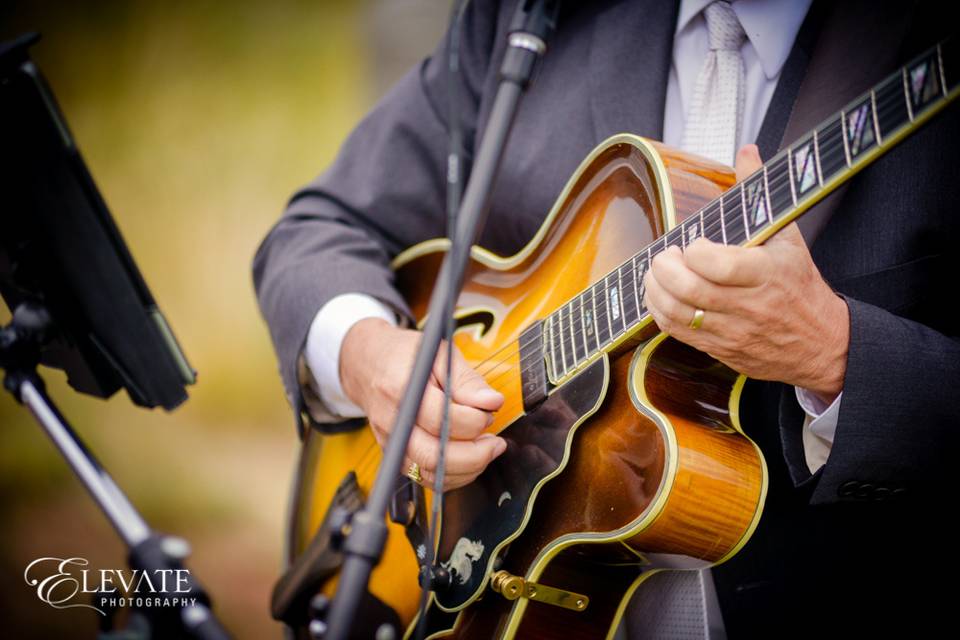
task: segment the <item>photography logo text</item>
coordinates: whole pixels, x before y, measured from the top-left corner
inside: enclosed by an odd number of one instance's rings
[[[106,610],[121,607],[147,608],[154,607],[183,607],[196,605],[196,598],[187,596],[190,592],[190,575],[188,569],[168,569],[149,572],[125,569],[90,569],[88,560],[81,557],[64,558],[45,557],[34,560],[24,570],[24,578],[27,585],[35,589],[38,599],[57,609],[82,607],[92,609],[105,616]]]

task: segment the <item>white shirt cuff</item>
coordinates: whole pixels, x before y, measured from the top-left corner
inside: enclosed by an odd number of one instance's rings
[[[304,358],[311,374],[309,378],[309,385],[330,412],[344,418],[354,418],[363,416],[363,412],[343,391],[339,375],[339,358],[343,339],[350,328],[360,320],[368,318],[380,318],[396,326],[397,318],[391,308],[369,295],[357,293],[349,293],[334,297],[323,306],[312,321],[304,349]]]
[[[797,401],[806,414],[802,431],[802,437],[805,459],[810,472],[814,473],[824,465],[829,455],[835,437],[841,400],[842,392],[828,405],[813,393],[805,389],[795,387]]]

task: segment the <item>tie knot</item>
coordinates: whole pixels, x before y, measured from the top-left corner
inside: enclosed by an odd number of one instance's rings
[[[738,50],[745,39],[745,32],[729,2],[717,1],[706,7],[704,11],[708,29],[709,46],[710,50]]]

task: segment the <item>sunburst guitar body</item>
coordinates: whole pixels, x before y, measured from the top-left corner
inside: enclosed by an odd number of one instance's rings
[[[738,423],[737,402],[744,379],[713,359],[658,332],[642,307],[642,264],[636,254],[733,184],[733,170],[632,135],[620,135],[603,142],[578,168],[534,238],[517,255],[502,257],[475,246],[457,307],[458,329],[455,341],[465,357],[506,400],[488,430],[504,436],[509,448],[470,486],[445,494],[438,555],[451,583],[432,595],[427,614],[428,638],[605,638],[611,636],[631,595],[654,571],[702,569],[723,561],[744,546],[760,516],[767,484],[763,456]],[[293,558],[303,551],[326,517],[338,487],[348,478],[362,496],[371,489],[381,453],[368,427],[337,434],[307,433],[295,490],[290,543]],[[424,537],[412,514],[422,508],[423,492],[402,482],[397,499],[416,502],[396,509],[384,557],[371,576],[370,594],[396,612],[406,627],[415,619],[419,598],[417,540]],[[448,242],[436,239],[413,247],[394,260],[399,288],[421,322]],[[334,572],[321,588],[332,597],[337,583]]]

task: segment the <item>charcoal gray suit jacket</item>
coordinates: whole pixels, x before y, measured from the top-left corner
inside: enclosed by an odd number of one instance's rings
[[[762,524],[745,550],[714,573],[730,637],[829,633],[848,623],[864,631],[931,619],[944,593],[930,586],[944,557],[930,554],[948,530],[940,501],[955,494],[951,463],[960,426],[960,321],[951,308],[958,287],[957,246],[960,215],[960,117],[954,106],[851,181],[808,231],[815,260],[827,281],[846,299],[850,312],[850,347],[835,442],[826,465],[812,476],[805,464],[800,436],[803,415],[789,386],[750,381],[742,403],[742,422],[764,451],[770,467],[771,487]],[[297,364],[309,325],[322,304],[341,293],[362,291],[409,315],[406,305],[394,288],[389,260],[409,245],[444,234],[446,123],[445,47],[442,43],[433,56],[408,74],[354,130],[331,168],[296,194],[255,255],[254,278],[260,305],[271,331],[288,397],[299,420],[306,416]],[[620,131],[660,139],[677,6],[669,1],[568,2],[537,78],[521,106],[491,201],[491,213],[480,244],[504,256],[514,253],[534,234],[562,187],[582,158],[603,139]],[[819,3],[813,5],[785,67],[757,141],[764,159],[773,156],[799,103],[810,127],[946,34],[948,25],[929,3]],[[485,129],[504,48],[506,25],[516,2],[473,1],[466,10],[462,35],[462,123],[469,159]],[[836,74],[824,73],[823,60],[837,60]]]

